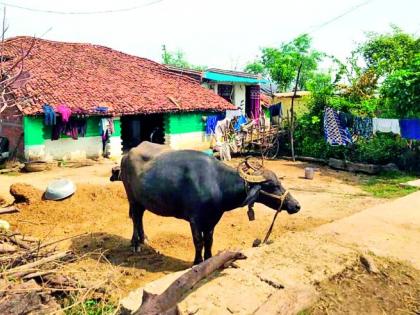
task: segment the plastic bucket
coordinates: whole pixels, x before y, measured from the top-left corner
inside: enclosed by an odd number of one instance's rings
[[[312,180],[314,176],[314,168],[310,167],[306,167],[305,170],[305,178],[308,179]]]

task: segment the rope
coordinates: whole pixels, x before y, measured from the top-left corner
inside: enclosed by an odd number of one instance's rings
[[[274,216],[272,222],[268,231],[267,232],[263,241],[263,244],[266,244],[271,234],[276,220],[278,215],[281,211],[281,209],[283,205],[285,199],[289,193],[287,190],[282,196],[281,198],[281,202],[279,207]]]

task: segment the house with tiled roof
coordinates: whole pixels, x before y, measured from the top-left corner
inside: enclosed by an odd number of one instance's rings
[[[196,70],[179,68],[167,65],[168,70],[193,79],[201,83],[201,85],[215,92],[229,102],[236,106],[239,110],[234,112],[252,118],[252,102],[251,98],[259,98],[261,105],[268,105],[268,100],[262,92],[261,88],[262,84],[266,83],[266,80],[262,79],[260,75],[256,75],[249,73],[238,71],[211,68],[201,71]]]
[[[145,140],[169,144],[172,148],[208,148],[203,117],[211,112],[221,112],[237,108],[212,91],[202,87],[196,80],[179,74],[153,61],[123,53],[106,47],[89,44],[59,42],[25,37],[16,37],[5,40],[1,57],[3,73],[8,77],[3,82],[3,90],[7,91],[8,98],[2,101],[0,107],[0,134],[9,138],[11,150],[15,148],[28,159],[47,158],[61,159],[98,156],[107,151],[108,155],[115,156]],[[52,111],[55,116],[53,123],[49,117],[48,111]],[[105,148],[104,135],[108,138]]]

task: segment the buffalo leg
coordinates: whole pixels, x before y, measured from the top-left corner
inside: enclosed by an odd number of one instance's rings
[[[143,216],[145,209],[144,207],[138,204],[130,204],[130,211],[133,223],[133,228],[132,245],[135,252],[139,252],[140,250],[140,245],[144,244],[145,237],[144,233],[143,224],[142,219],[143,221]]]
[[[205,260],[212,257],[212,253],[213,235],[214,229],[210,230],[203,233],[204,241],[204,258]]]
[[[202,262],[203,260],[202,255],[203,245],[203,234],[195,223],[192,222],[190,223],[192,234],[195,250],[195,254],[194,265],[196,265]]]

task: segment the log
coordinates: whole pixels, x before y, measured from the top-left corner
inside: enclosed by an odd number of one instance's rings
[[[2,276],[12,276],[12,275],[17,278],[20,278],[30,273],[31,273],[37,268],[42,265],[53,261],[62,259],[71,255],[72,253],[68,251],[63,251],[65,252],[59,252],[47,257],[38,260],[30,263],[26,264],[7,270],[4,272],[0,274]]]
[[[143,296],[142,303],[139,309],[132,314],[137,315],[142,315],[163,314],[170,315],[179,314],[177,304],[184,295],[196,284],[201,280],[223,266],[228,262],[232,262],[238,259],[244,259],[247,257],[239,252],[224,251],[194,267],[190,270],[181,276],[175,281],[160,295],[152,294],[146,291],[143,291]]]
[[[5,243],[1,244],[0,245],[0,253],[13,253],[17,251],[17,248],[15,246]]]
[[[30,246],[24,242],[18,239],[14,236],[10,236],[12,237],[9,237],[9,240],[16,245],[17,245],[27,250],[31,249],[30,248]]]
[[[5,207],[0,209],[0,214],[7,214],[19,212],[19,209],[17,207],[13,206],[8,206],[10,207]]]
[[[278,290],[278,291],[270,296],[253,314],[256,315],[276,314],[289,315],[294,315],[299,313],[299,312],[308,308],[315,302],[317,298],[317,294],[315,289],[311,287],[308,286],[304,287],[292,287]]]

